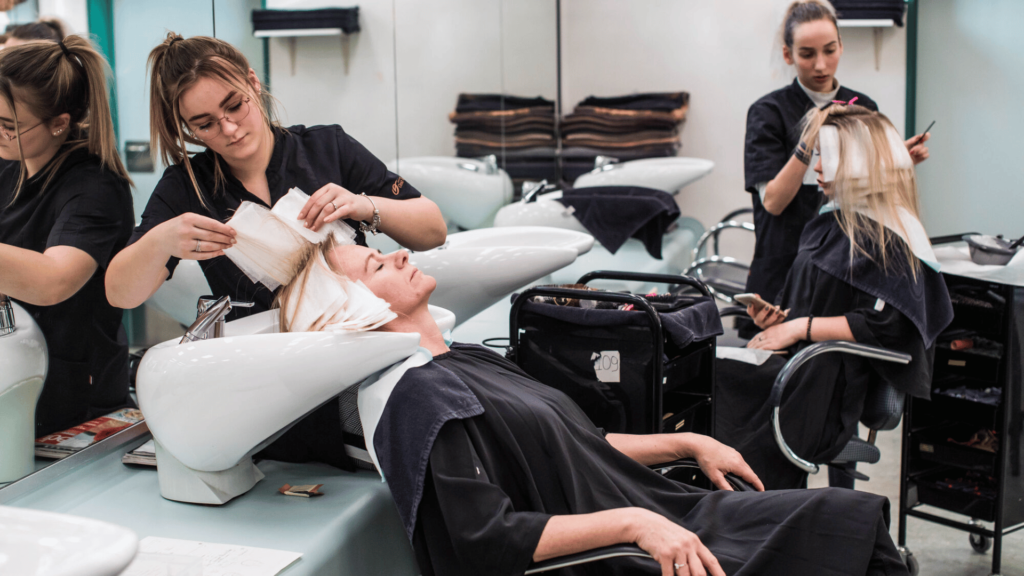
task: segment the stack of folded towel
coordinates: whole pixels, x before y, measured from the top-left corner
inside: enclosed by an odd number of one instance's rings
[[[457,155],[461,157],[480,157],[492,154],[496,155],[500,166],[506,170],[513,179],[542,179],[557,180],[555,156],[556,141],[555,134],[555,102],[539,97],[531,98],[497,94],[460,94],[455,111],[449,115],[450,121],[456,125],[455,136]]]
[[[589,97],[579,103],[573,112],[562,120],[561,127],[563,166],[563,178],[569,182],[593,168],[595,157],[599,155],[611,156],[623,161],[654,157],[675,156],[679,147],[679,126],[685,120],[689,97],[687,92],[649,93],[615,97]]]
[[[893,20],[897,26],[901,26],[905,7],[905,0],[833,0],[833,4],[840,19],[880,19]]]

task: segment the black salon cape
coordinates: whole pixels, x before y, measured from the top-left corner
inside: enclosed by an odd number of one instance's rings
[[[801,120],[814,104],[794,78],[793,84],[768,94],[752,104],[748,111],[744,153],[745,189],[751,193],[756,242],[745,291],[755,293],[770,302],[775,300],[797,253],[802,229],[817,213],[823,198],[815,185],[802,185],[792,201],[780,215],[774,217],[763,206],[755,185],[774,179],[789,160],[799,141],[802,129]],[[856,104],[877,111],[877,105],[868,96],[841,86],[834,99],[844,101],[858,98]]]
[[[299,125],[274,131],[274,149],[266,171],[272,206],[292,188],[297,187],[310,196],[329,182],[339,185],[353,193],[397,199],[417,198],[421,194],[401,178],[387,170],[384,164],[338,125],[306,127]],[[157,225],[188,212],[205,215],[226,223],[244,200],[265,206],[264,202],[245,189],[241,182],[230,173],[223,161],[221,165],[226,178],[225,186],[215,195],[214,190],[215,153],[208,149],[191,157],[190,162],[209,209],[204,208],[196,194],[184,165],[180,164],[167,168],[149,200],[139,225],[132,234],[129,244],[133,243]],[[260,284],[254,283],[226,256],[199,262],[215,297],[228,295],[235,300],[255,302],[254,308],[235,308],[227,318],[231,320],[270,309],[275,294]],[[357,244],[366,245],[356,221],[345,219],[347,223],[357,230]],[[173,256],[167,263],[169,279],[179,261]]]
[[[15,202],[10,204],[20,175],[20,162],[0,161],[0,243],[40,252],[55,246],[70,246],[84,251],[98,263],[97,270],[81,289],[69,299],[53,306],[38,306],[18,301],[33,317],[46,337],[49,359],[47,378],[36,408],[36,437],[62,430],[133,404],[128,394],[128,360],[127,339],[122,324],[122,310],[109,305],[105,294],[104,277],[108,263],[128,241],[134,220],[132,197],[128,182],[105,170],[98,157],[81,149],[71,153],[58,169],[44,192],[40,193],[46,176],[42,171],[27,181]]]
[[[900,255],[893,246],[890,275],[886,276],[880,265],[863,256],[855,258],[852,279],[850,275],[849,240],[839,227],[835,213],[826,213],[815,218],[805,227],[800,250],[777,302],[783,309],[790,308],[789,318],[845,316],[856,341],[909,354],[913,361],[905,365],[836,353],[812,358],[788,383],[781,406],[782,433],[788,444],[803,458],[815,463],[827,463],[838,454],[856,432],[869,384],[884,381],[913,397],[929,398],[930,394],[935,338],[952,320],[952,309],[942,275],[922,264],[916,280],[898,264]],[[810,343],[803,340],[789,349],[789,355],[774,356],[759,367],[731,360],[717,360],[716,407],[716,437],[740,452],[769,489],[798,488],[806,484],[806,474],[787,461],[776,445],[770,421],[769,394],[778,373],[787,360]],[[889,235],[898,246],[902,241],[893,233]]]
[[[420,569],[424,575],[511,575],[525,572],[550,515],[580,514],[635,505],[657,512],[696,533],[715,555],[729,576],[907,574],[887,532],[888,500],[878,496],[844,490],[790,491],[771,494],[708,492],[682,485],[650,470],[614,449],[574,403],[561,393],[535,381],[499,355],[480,346],[458,344],[423,367],[410,369],[395,386],[374,435],[375,450],[408,532],[412,531]],[[559,574],[661,574],[652,560],[621,559],[564,569]],[[418,401],[437,395],[458,398],[449,406]],[[465,393],[475,396],[484,413],[463,418],[462,412],[474,413]],[[429,452],[420,456],[407,447],[425,446]]]

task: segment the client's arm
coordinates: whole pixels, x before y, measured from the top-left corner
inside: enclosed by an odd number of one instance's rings
[[[759,490],[763,491],[763,484],[737,451],[709,437],[691,433],[636,435],[622,434],[607,434],[606,439],[615,448],[624,454],[644,465],[651,465],[669,462],[683,458],[695,458],[708,478],[722,490],[733,490],[724,477],[726,473],[733,473],[750,483]]]
[[[533,557],[534,561],[539,561],[620,543],[635,543],[650,554],[661,566],[663,576],[678,574],[726,576],[717,560],[696,535],[658,514],[645,509],[632,507],[608,510],[588,514],[552,516],[545,526]],[[678,571],[673,565],[680,565]]]
[[[835,317],[813,318],[813,321],[806,317],[798,318],[769,327],[749,341],[747,347],[768,350],[779,350],[784,349],[802,340],[807,340],[808,327],[810,323],[811,341],[841,340],[855,342],[857,341],[850,327],[847,317],[843,316]]]

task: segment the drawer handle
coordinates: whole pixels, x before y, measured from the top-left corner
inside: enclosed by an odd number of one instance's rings
[[[966,365],[966,361],[964,360],[957,360],[951,359],[947,362],[949,366],[961,367],[965,367]]]

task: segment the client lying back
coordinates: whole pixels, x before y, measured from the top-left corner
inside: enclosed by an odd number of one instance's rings
[[[293,267],[279,295],[282,330],[370,329],[421,334],[421,361],[405,364],[374,429],[366,431],[381,473],[387,479],[423,574],[523,574],[530,562],[618,543],[636,543],[655,559],[621,558],[564,570],[565,574],[762,575],[896,575],[908,573],[889,535],[889,502],[883,497],[839,489],[731,493],[723,475],[732,472],[760,488],[760,482],[736,451],[706,437],[686,433],[642,436],[602,434],[565,395],[536,381],[499,355],[477,345],[447,344],[426,306],[436,281],[411,266],[405,250],[389,254],[350,244],[334,233],[313,244],[309,242],[283,257]],[[722,491],[707,492],[672,481],[645,465],[693,456]]]

